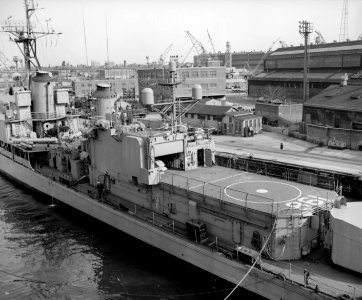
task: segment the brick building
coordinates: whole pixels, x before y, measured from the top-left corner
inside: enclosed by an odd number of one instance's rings
[[[226,74],[225,67],[215,66],[217,67],[185,67],[177,68],[177,75],[178,73],[177,81],[182,81],[175,89],[175,94],[176,98],[187,99],[191,99],[192,95],[192,86],[195,84],[200,84],[202,88],[202,93],[204,98],[213,97],[220,98],[225,96],[226,92]],[[138,82],[140,91],[147,87],[153,89],[154,95],[155,103],[169,102],[172,97],[171,87],[158,85],[160,83],[165,83],[169,82],[170,75],[168,69],[169,68],[151,68],[145,69],[138,70]]]
[[[308,79],[309,77],[309,92],[311,97],[316,95],[327,87],[332,84],[339,84],[346,72],[350,80],[349,84],[361,84],[362,80],[362,40],[354,41],[340,42],[311,45],[309,47],[310,59]],[[304,46],[280,48],[270,54],[264,61],[264,71],[249,79],[248,84],[248,92],[249,96],[260,97],[264,97],[270,87],[282,89],[285,91],[286,98],[296,102],[302,102],[303,96],[303,72]]]
[[[316,143],[336,148],[348,148],[356,150],[362,150],[362,86],[354,86],[349,85],[345,86],[331,86],[327,88],[321,93],[307,101],[303,106],[303,118],[304,126],[303,131],[307,136],[307,140]]]

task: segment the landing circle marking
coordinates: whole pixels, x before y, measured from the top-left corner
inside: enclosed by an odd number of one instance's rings
[[[233,199],[238,201],[242,201],[246,202],[246,200],[234,197],[234,196],[229,195],[227,190],[231,187],[237,185],[247,183],[268,183],[284,185],[290,187],[298,192],[298,195],[295,197],[287,200],[277,201],[273,199],[269,199],[275,203],[284,203],[293,201],[297,199],[302,195],[302,191],[298,188],[297,187],[290,184],[280,182],[272,181],[243,181],[241,182],[233,183],[227,186],[226,186],[224,191],[225,195]],[[270,204],[271,202],[270,201],[266,201],[262,202],[263,201],[251,201],[247,200],[248,203],[266,204]],[[261,193],[265,193],[269,192],[269,191],[265,189],[260,189],[264,192]],[[258,192],[258,190],[255,191]]]

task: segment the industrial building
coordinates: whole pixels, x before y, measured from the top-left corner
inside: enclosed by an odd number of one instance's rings
[[[76,80],[72,81],[72,89],[76,97],[80,97],[89,96],[97,89],[96,86],[97,84],[101,84],[103,83],[111,85],[111,89],[117,94],[121,95],[125,98],[131,98],[133,99],[138,97],[139,93],[138,84],[138,80],[135,78],[122,78],[120,79],[94,80]]]
[[[182,122],[192,126],[207,128],[211,128],[215,132],[226,135],[236,135],[245,137],[252,136],[255,134],[260,133],[262,129],[262,117],[254,115],[252,112],[243,110],[237,110],[235,107],[222,105],[221,106],[215,105],[207,105],[198,103],[187,112],[182,119]]]
[[[250,72],[254,72],[256,73],[262,71],[264,66],[263,62],[265,58],[265,52],[261,51],[250,51],[248,52],[223,52],[225,53],[220,52],[212,54],[215,59],[219,60],[221,65],[228,67],[233,67],[237,69],[244,69]],[[200,65],[205,66],[208,57],[204,55],[195,55],[194,58],[194,66]]]
[[[348,148],[355,150],[362,150],[362,85],[350,85],[340,86],[334,85],[327,88],[322,92],[316,96],[308,100],[303,106],[303,119],[304,125],[302,133],[306,134],[307,140],[319,144],[341,149]]]
[[[182,99],[191,99],[192,95],[192,85],[199,84],[202,88],[202,96],[205,98],[220,98],[225,96],[226,92],[226,74],[225,67],[217,66],[213,67],[183,67],[177,68],[177,81],[179,84],[175,89],[175,97]],[[138,81],[139,89],[142,90],[145,88],[153,88],[155,103],[168,102],[172,97],[172,89],[168,86],[160,85],[163,83],[168,83],[170,79],[169,69],[165,67],[163,68],[151,68],[138,70]]]
[[[223,118],[227,112],[232,112],[237,110],[231,106],[206,105],[199,103],[194,106],[186,113],[182,119],[182,122],[192,126],[207,128],[214,128],[217,133],[222,133],[223,127],[222,122]]]
[[[251,137],[261,132],[262,130],[262,117],[255,115],[251,112],[243,110],[238,111],[226,112],[222,119],[222,134],[246,137]]]
[[[262,117],[263,121],[263,124],[268,125],[275,127],[289,126],[289,125],[301,122],[302,120],[303,105],[296,103],[279,103],[275,101],[257,101],[255,104],[255,114]]]
[[[332,84],[339,84],[346,73],[349,79],[349,84],[362,84],[362,40],[341,42],[317,44],[309,46],[309,55],[310,57],[308,79],[309,83],[309,94],[311,98],[316,95],[327,87]],[[264,71],[250,78],[248,82],[248,92],[249,96],[258,97],[268,97],[270,88],[275,89],[280,88],[285,91],[286,98],[296,102],[303,102],[303,74],[304,46],[280,48],[268,55],[264,62]]]

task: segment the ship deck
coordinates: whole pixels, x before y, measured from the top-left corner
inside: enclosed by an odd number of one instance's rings
[[[307,285],[310,290],[316,290],[317,285],[320,292],[336,297],[345,295],[361,297],[362,293],[362,285],[361,274],[336,266],[331,261],[328,254],[322,248],[316,252],[312,253],[306,258],[296,261],[275,261],[268,259],[262,259],[261,267],[267,272],[271,272],[277,275],[280,279],[284,278],[299,285],[304,285],[304,270],[307,269],[310,273],[310,279]],[[172,183],[173,179],[173,185],[178,186],[185,184],[185,180],[188,179],[189,187],[190,191],[201,192],[205,189],[209,193],[213,193],[214,189],[208,189],[208,185],[214,185],[220,188],[245,182],[255,183],[248,185],[248,191],[252,192],[262,188],[269,191],[265,193],[271,200],[275,198],[275,202],[288,200],[285,195],[283,199],[284,189],[282,188],[268,190],[276,182],[276,185],[283,183],[289,184],[289,182],[255,174],[219,167],[203,168],[189,172],[173,170],[168,170],[163,177],[164,182]],[[120,210],[132,215],[136,218],[155,225],[157,228],[172,232],[180,237],[186,238],[186,233],[184,224],[170,219],[164,215],[155,213],[151,210],[139,206],[135,207],[134,203],[127,201],[109,193],[101,200],[97,199],[96,194],[96,189],[88,183],[83,183],[77,185],[74,189],[93,198],[96,201],[100,201],[105,205],[109,205],[116,210]],[[233,250],[234,245],[230,245],[222,244],[220,240],[217,250],[214,243],[200,245],[200,247],[206,247],[226,255]],[[327,191],[312,187],[294,183],[290,185],[300,189],[302,193],[301,197],[313,193],[326,193]],[[46,176],[50,176],[50,168],[45,167],[38,170]],[[225,193],[219,197],[223,197],[224,201],[228,201],[228,197]],[[244,205],[245,200],[242,200],[240,205]],[[231,198],[231,202],[238,201]],[[294,196],[294,194],[289,194],[289,197]],[[262,200],[258,204],[263,205]],[[202,183],[204,187],[198,186]],[[244,264],[243,260],[238,262]],[[205,183],[207,179],[209,183]],[[244,188],[243,184],[240,185]]]
[[[325,207],[333,203],[336,196],[335,192],[307,185],[248,172],[216,166],[211,168],[201,168],[189,171],[171,169],[167,170],[161,178],[162,182],[200,194],[220,199],[222,201],[236,205],[245,207],[266,213],[270,213],[279,215],[302,214],[308,214],[318,207]]]

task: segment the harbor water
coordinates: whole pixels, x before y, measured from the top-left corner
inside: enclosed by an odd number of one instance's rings
[[[0,299],[224,299],[230,292],[234,285],[203,271],[97,221],[67,206],[58,203],[53,199],[26,189],[3,176],[0,177]],[[262,298],[238,288],[229,299],[262,299]]]

